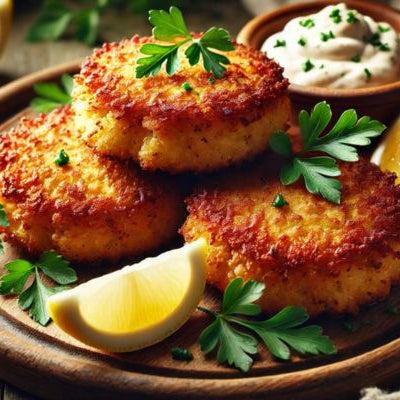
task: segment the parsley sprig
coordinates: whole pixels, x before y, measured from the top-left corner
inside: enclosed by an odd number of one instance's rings
[[[189,31],[180,10],[176,7],[171,7],[169,13],[163,10],[151,10],[149,13],[149,21],[154,26],[153,31],[154,38],[161,41],[173,43],[169,45],[165,45],[149,43],[143,45],[140,50],[146,57],[139,58],[137,62],[136,75],[137,78],[152,76],[157,75],[165,62],[167,74],[172,76],[180,67],[178,52],[179,48],[185,44],[190,43],[192,44],[186,49],[185,54],[191,66],[198,64],[201,57],[204,68],[207,72],[212,72],[216,77],[221,78],[227,69],[223,66],[230,63],[229,59],[222,54],[214,52],[211,49],[222,51],[231,51],[235,48],[230,38],[228,31],[224,29],[213,27],[208,30],[199,38],[194,38]]]
[[[202,352],[209,353],[218,347],[217,358],[219,363],[227,363],[245,372],[249,370],[253,362],[251,355],[257,354],[258,341],[255,337],[236,328],[241,327],[255,334],[260,338],[275,357],[284,360],[291,359],[291,348],[302,354],[336,354],[336,348],[330,339],[322,334],[322,328],[316,325],[302,326],[309,318],[304,308],[290,306],[285,308],[270,319],[264,320],[252,320],[240,318],[239,314],[248,317],[256,316],[261,313],[260,305],[254,304],[262,295],[265,289],[265,284],[255,281],[243,282],[242,278],[237,278],[229,284],[224,293],[221,312],[216,312],[202,307],[198,308],[215,319],[201,334],[199,340]]]
[[[350,162],[354,162],[359,159],[356,146],[368,146],[371,142],[371,138],[379,136],[387,128],[383,124],[366,116],[358,119],[355,109],[350,109],[344,112],[330,131],[324,134],[324,132],[332,118],[331,107],[325,102],[320,102],[314,108],[310,114],[304,110],[299,113],[299,123],[303,144],[302,149],[298,152],[293,153],[291,141],[287,133],[280,131],[273,134],[270,143],[272,149],[277,153],[286,158],[287,161],[281,170],[280,179],[282,184],[287,185],[295,183],[302,175],[304,179],[307,190],[311,193],[320,195],[329,201],[340,205],[342,185],[340,181],[333,178],[342,175],[334,159]],[[311,156],[314,152],[327,154],[327,156]]]
[[[46,113],[51,111],[61,105],[66,105],[71,103],[71,95],[73,87],[73,78],[67,74],[63,74],[61,78],[61,85],[53,82],[42,82],[34,85],[34,91],[38,96],[31,101],[30,105],[36,113]]]
[[[75,271],[70,267],[68,262],[54,251],[45,251],[35,264],[23,259],[18,259],[5,264],[5,268],[8,272],[0,279],[0,295],[7,295],[14,294],[18,295],[18,302],[20,307],[24,310],[28,310],[31,318],[45,327],[50,322],[50,318],[47,312],[46,305],[47,298],[54,294],[67,289],[67,285],[77,281],[77,276]],[[46,286],[41,277],[40,272],[61,286],[52,287]],[[29,278],[33,278],[32,283],[26,288]]]
[[[27,34],[26,39],[31,42],[40,42],[44,41],[57,40],[63,37],[71,35],[77,40],[90,46],[96,43],[98,36],[101,15],[106,8],[116,7],[116,0],[76,0],[72,2],[63,0],[45,0],[39,14]],[[118,0],[120,4],[122,0]]]

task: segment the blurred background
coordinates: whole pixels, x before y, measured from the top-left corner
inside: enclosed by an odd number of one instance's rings
[[[240,0],[42,0],[0,0],[0,7],[6,8],[9,1],[14,3],[13,18],[6,46],[0,60],[0,85],[31,72],[39,70],[45,67],[80,58],[90,53],[92,48],[106,41],[118,41],[126,37],[130,37],[136,33],[143,35],[151,35],[151,27],[147,19],[147,10],[154,8],[167,8],[171,5],[177,5],[183,9],[190,29],[200,31],[215,25],[228,28],[234,37],[243,25],[252,17]],[[0,36],[5,31],[0,29]]]
[[[92,48],[106,41],[118,41],[133,34],[148,35],[152,32],[147,19],[147,11],[152,8],[167,8],[171,5],[177,5],[183,9],[190,28],[195,31],[201,31],[213,25],[217,25],[228,29],[234,37],[243,25],[254,15],[271,10],[287,3],[299,2],[299,0],[0,0],[0,49],[5,48],[0,60],[0,85],[45,67],[80,58],[90,53]],[[400,0],[386,0],[385,2],[400,7]],[[12,21],[8,21],[10,7],[14,7]]]

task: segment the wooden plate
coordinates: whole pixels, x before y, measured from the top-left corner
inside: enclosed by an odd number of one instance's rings
[[[400,331],[400,316],[388,316],[385,312],[386,302],[364,309],[355,322],[358,330],[352,333],[344,328],[343,319],[325,318],[317,321],[334,340],[339,350],[337,355],[302,358],[295,356],[291,362],[280,362],[273,359],[263,347],[250,373],[244,374],[228,367],[218,366],[213,357],[205,357],[199,350],[197,339],[201,331],[209,321],[207,316],[197,311],[181,330],[164,342],[144,350],[128,354],[106,354],[83,345],[61,332],[54,324],[44,328],[36,324],[17,306],[16,299],[0,297],[0,378],[40,397],[50,399],[177,399],[308,399],[355,398],[362,387],[393,382],[400,376],[400,341],[397,337]],[[73,73],[79,69],[76,62],[31,75],[0,89],[0,118],[6,120],[0,128],[0,132],[7,130],[16,123],[21,114],[10,118],[25,109],[32,95],[32,84],[45,80],[58,80],[62,72]],[[171,360],[170,349],[175,346],[190,347],[196,358],[190,363]],[[103,273],[106,269],[92,268],[80,268],[78,275],[82,281]],[[208,288],[202,305],[217,306],[220,295],[212,289]],[[7,247],[6,255],[0,261],[0,265],[18,255],[18,249]],[[394,290],[390,300],[394,304],[400,304],[400,290]],[[1,266],[0,274],[4,272]]]

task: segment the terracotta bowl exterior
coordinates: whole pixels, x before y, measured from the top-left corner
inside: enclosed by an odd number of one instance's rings
[[[375,87],[356,89],[332,89],[291,84],[289,88],[289,95],[292,101],[293,111],[293,117],[297,116],[299,110],[312,108],[319,101],[326,100],[332,107],[336,115],[349,108],[355,108],[360,116],[368,115],[389,125],[400,113],[400,80],[395,82]],[[239,33],[237,40],[253,48],[260,49],[265,39],[277,32],[281,31],[289,20],[299,16],[315,13],[330,4],[337,4],[342,1],[326,0],[289,5],[256,17],[247,23]],[[347,0],[346,3],[349,7],[357,10],[363,14],[368,15],[378,22],[387,22],[400,32],[400,11],[380,3],[362,0]]]

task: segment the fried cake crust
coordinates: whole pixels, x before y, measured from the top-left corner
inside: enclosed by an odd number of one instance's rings
[[[400,187],[394,186],[395,175],[382,173],[379,168],[365,160],[354,163],[341,163],[342,176],[338,178],[343,184],[341,205],[335,205],[305,191],[303,182],[288,186],[281,186],[277,167],[271,162],[262,161],[243,170],[215,178],[212,182],[199,186],[193,195],[187,199],[189,215],[181,231],[186,241],[190,242],[200,237],[206,238],[208,245],[208,281],[223,290],[233,278],[239,277],[265,282],[267,290],[260,304],[266,312],[273,313],[288,305],[305,306],[310,314],[357,312],[360,305],[386,297],[392,284],[400,280],[400,224]],[[278,193],[282,193],[290,205],[282,208],[274,208],[271,203]]]
[[[15,129],[3,135],[0,145],[0,201],[4,206],[10,224],[10,228],[2,228],[7,240],[21,244],[32,254],[53,248],[73,262],[91,262],[105,260],[115,261],[123,257],[136,255],[157,247],[174,237],[184,212],[183,201],[178,188],[170,178],[155,174],[146,174],[130,163],[117,161],[95,155],[80,139],[74,127],[74,112],[68,106],[34,118],[24,118]],[[58,166],[55,162],[61,148],[71,157],[68,165]]]
[[[285,92],[289,82],[282,76],[282,68],[262,53],[238,44],[235,50],[226,54],[231,61],[223,78],[210,83],[211,74],[206,72],[201,64],[190,67],[184,55],[185,45],[179,53],[181,68],[173,75],[169,77],[163,69],[157,76],[137,79],[135,73],[137,59],[143,56],[139,48],[145,43],[152,43],[155,39],[135,37],[118,43],[109,43],[94,52],[84,63],[80,74],[75,77],[74,107],[77,112],[77,123],[87,143],[99,152],[114,155],[120,158],[133,158],[145,169],[160,169],[172,172],[201,171],[212,170],[240,162],[264,151],[273,132],[284,127],[289,116],[289,102]],[[187,82],[193,90],[186,91],[181,86]]]

